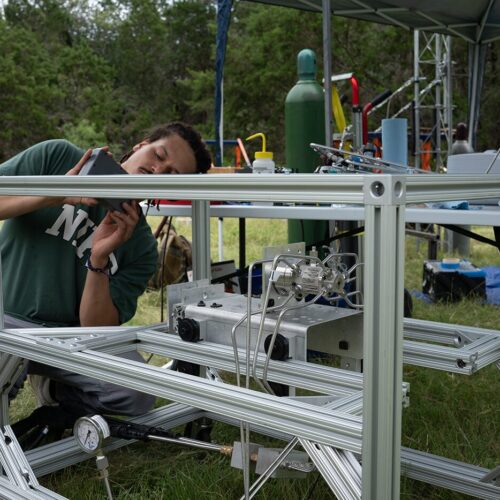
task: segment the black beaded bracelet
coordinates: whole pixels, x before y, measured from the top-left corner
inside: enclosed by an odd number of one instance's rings
[[[103,268],[97,268],[95,267],[91,264],[90,255],[85,265],[86,268],[91,271],[94,272],[103,274],[111,278],[110,271],[111,264],[109,260],[108,261],[107,265]]]

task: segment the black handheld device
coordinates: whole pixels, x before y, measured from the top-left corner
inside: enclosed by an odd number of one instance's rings
[[[79,175],[122,175],[127,173],[118,163],[101,148],[95,148],[90,157],[80,170]],[[110,210],[114,210],[123,212],[122,203],[132,201],[127,199],[111,198],[100,198],[99,202],[104,205]]]

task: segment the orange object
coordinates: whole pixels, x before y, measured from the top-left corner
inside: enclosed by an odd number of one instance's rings
[[[244,158],[246,166],[250,168],[251,168],[251,163],[241,138],[237,138],[237,142],[241,152]]]
[[[426,141],[422,144],[421,163],[421,167],[423,170],[430,171],[431,169],[430,163],[431,157],[431,143],[430,141]]]
[[[382,145],[381,138],[377,137],[376,136],[373,140],[373,144],[374,144],[376,150],[375,153],[375,157],[378,158],[382,158]]]
[[[241,150],[239,146],[237,146],[234,148],[235,152],[235,165],[237,168],[241,168]]]

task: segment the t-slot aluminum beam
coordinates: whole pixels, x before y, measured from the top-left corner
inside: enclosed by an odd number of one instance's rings
[[[162,176],[154,179],[150,176],[138,175],[116,176],[85,176],[81,178],[73,176],[0,176],[0,195],[23,195],[70,196],[104,198],[161,199],[221,200],[228,201],[267,201],[297,203],[348,203],[365,204],[364,189],[365,182],[371,183],[376,179],[384,179],[386,175],[337,174],[333,175],[302,174],[287,175],[262,174],[219,174],[198,176],[188,175]],[[461,199],[471,200],[498,197],[500,190],[500,175],[495,174],[481,175],[465,175],[447,174],[445,175],[404,175],[400,177],[406,180],[406,198],[404,203],[440,202]]]
[[[317,364],[291,360],[284,362],[270,361],[268,370],[269,380],[326,394],[345,395],[362,390],[363,378],[362,374],[325,366]],[[235,372],[234,350],[230,347],[204,341],[195,344],[186,342],[171,334],[160,334],[150,331],[138,332],[137,337],[140,342],[139,349],[161,355],[193,363],[201,364],[226,371]],[[242,375],[246,375],[245,353],[243,349],[238,349],[240,369]],[[266,355],[259,353],[257,360],[257,376],[262,375]]]
[[[224,218],[249,218],[321,220],[336,220],[363,221],[365,216],[364,205],[340,205],[336,204],[316,206],[287,205],[283,206],[241,205],[230,204],[232,205],[211,205],[210,210],[210,216]],[[486,226],[497,225],[500,209],[493,206],[479,210],[436,209],[421,207],[406,207],[406,222],[437,224],[461,224]],[[192,217],[192,207],[187,205],[162,205],[148,216],[163,216],[168,215],[186,217]]]
[[[408,477],[454,491],[462,493],[478,498],[490,500],[497,500],[500,496],[500,486],[491,483],[481,482],[481,480],[490,470],[483,468],[419,451],[407,448],[402,448],[401,453],[402,473]]]
[[[243,421],[262,424],[317,442],[356,452],[361,452],[361,443],[362,423],[359,417],[333,412],[307,404],[276,397],[237,387],[224,387],[196,377],[155,367],[94,351],[72,352],[48,346],[42,351],[36,342],[25,337],[0,332],[0,350],[18,356],[127,387],[206,410],[233,416]],[[401,388],[399,398],[401,401]]]
[[[199,201],[193,201],[192,237],[193,261],[193,280],[195,281],[206,278],[210,280],[211,276],[210,241],[210,226],[209,203],[208,201],[197,200]]]
[[[300,439],[299,442],[311,459],[333,492],[339,500],[361,500],[361,477],[362,473],[360,464],[355,458],[352,453],[339,450],[334,448],[313,443],[306,440]]]
[[[404,279],[405,183],[403,177],[386,175],[366,180],[365,189],[365,242],[364,255],[372,257],[365,262],[364,342],[363,445],[362,463],[363,467],[363,498],[367,500],[398,500],[400,489],[400,463],[402,400],[403,326],[403,295]]]
[[[435,345],[422,342],[404,341],[404,363],[414,365],[437,369],[464,375],[470,375],[482,368],[500,360],[500,339],[493,337],[479,339],[467,345],[460,347],[454,347]]]
[[[405,337],[423,340],[428,340],[432,342],[448,343],[456,345],[462,344],[464,340],[471,340],[483,337],[493,337],[500,338],[500,331],[496,330],[453,324],[449,324],[430,321],[405,318],[404,325]]]
[[[44,499],[48,500],[52,499],[57,500],[67,500],[67,498],[57,494],[43,487],[39,486],[35,489],[25,490],[17,486],[4,477],[0,475],[0,499],[9,500],[39,500]]]
[[[475,497],[490,500],[497,500],[500,496],[500,487],[490,483],[480,482],[490,471],[484,468],[453,460],[412,449],[401,447],[401,468],[402,474],[416,480],[469,495]],[[251,431],[285,441],[290,441],[293,437],[287,434],[269,430],[261,426],[250,425]],[[206,416],[217,421],[223,422],[231,425],[238,426],[239,422],[233,419],[210,413]],[[343,398],[330,404],[337,409],[343,409],[344,400],[354,402],[354,396],[349,398]]]
[[[0,396],[2,403],[0,410],[0,425],[7,425],[9,422],[8,409],[9,411],[8,395],[13,385],[21,374],[24,366],[24,360],[19,358],[20,357],[13,356],[0,352],[0,385],[1,391]]]
[[[38,499],[42,498],[47,499],[62,500],[66,498],[40,486],[33,471],[30,466],[10,426],[6,425],[1,428],[0,433],[0,461],[3,471],[6,477],[0,475],[0,498],[5,498],[9,500],[18,498],[27,499]]]

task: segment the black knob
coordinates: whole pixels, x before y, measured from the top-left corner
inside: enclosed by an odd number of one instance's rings
[[[200,339],[200,329],[199,324],[196,320],[189,318],[182,318],[178,320],[177,325],[178,333],[181,339],[188,342],[198,342]]]
[[[271,359],[275,360],[279,360],[283,361],[289,357],[289,343],[288,339],[281,334],[277,334],[273,347],[271,354]],[[268,335],[264,342],[264,347],[266,352],[268,352],[271,341],[272,335]]]

